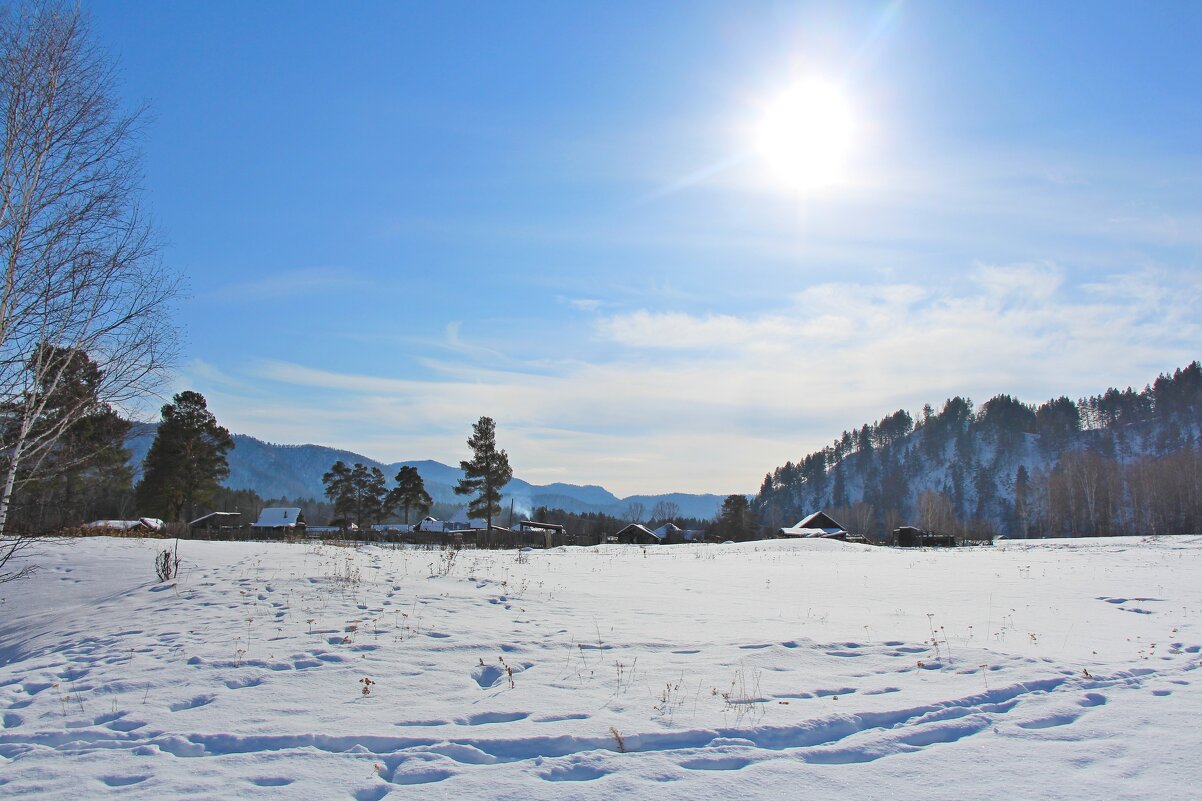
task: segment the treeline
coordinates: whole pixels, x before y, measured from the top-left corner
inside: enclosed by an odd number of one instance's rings
[[[296,497],[262,498],[256,491],[248,489],[230,489],[222,486],[215,494],[211,503],[205,506],[202,513],[217,511],[241,513],[243,523],[254,522],[263,508],[274,507],[299,508],[305,521],[310,525],[317,526],[337,525],[345,519],[338,513],[333,503],[326,500]],[[427,513],[439,519],[454,519],[463,515],[466,505],[434,502]],[[388,523],[403,522],[403,512],[395,510],[378,521]]]
[[[563,525],[568,533],[583,542],[603,541],[603,536],[614,534],[632,523],[639,523],[653,530],[670,522],[683,530],[704,531],[706,540],[725,539],[751,539],[754,535],[754,526],[750,525],[750,517],[747,512],[747,499],[743,496],[730,496],[741,500],[742,504],[728,499],[727,506],[734,506],[729,514],[724,514],[712,520],[681,516],[675,503],[656,503],[648,517],[644,512],[641,504],[632,504],[622,516],[595,512],[577,513],[543,506],[533,509],[530,520]]]
[[[769,530],[791,524],[812,511],[824,508],[857,533],[880,536],[903,524],[966,535],[1079,536],[1130,533],[1199,533],[1202,525],[1202,477],[1198,469],[1202,408],[1202,367],[1196,362],[1160,377],[1140,391],[1113,389],[1075,401],[1063,396],[1038,405],[1024,403],[1009,395],[998,395],[975,409],[971,400],[957,396],[946,401],[938,412],[928,404],[916,419],[903,409],[856,430],[846,431],[829,446],[767,473],[753,504],[761,527]]]
[[[215,511],[241,513],[241,523],[253,523],[265,506],[299,507],[310,525],[368,524],[378,522],[399,522],[412,511],[448,518],[462,515],[465,505],[429,502],[428,496],[419,496],[419,504],[403,492],[387,492],[381,475],[359,476],[370,471],[359,464],[352,468],[339,463],[332,469],[330,502],[307,498],[262,498],[253,490],[227,488],[221,483],[229,474],[226,454],[235,447],[229,432],[218,424],[200,393],[184,390],[162,407],[162,418],[137,483],[125,443],[134,425],[94,396],[99,367],[86,354],[76,353],[58,378],[35,425],[45,429],[61,428],[61,432],[37,459],[25,459],[16,474],[8,521],[9,530],[24,534],[42,534],[81,527],[98,520],[122,520],[146,516],[184,523]],[[0,434],[21,422],[15,411],[0,406]],[[91,411],[68,423],[58,409],[87,405]],[[5,454],[0,451],[0,468],[5,467]],[[415,475],[415,468],[401,468]]]

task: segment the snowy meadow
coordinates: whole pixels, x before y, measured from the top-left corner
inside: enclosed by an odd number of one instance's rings
[[[889,549],[817,540],[647,547],[606,546],[545,551],[449,551],[254,542],[182,542],[179,579],[156,583],[152,564],[162,540],[90,538],[42,549],[34,578],[4,587],[0,639],[0,792],[9,797],[424,799],[789,798],[1139,798],[1188,795],[1199,784],[1202,642],[1202,538],[1006,541],[995,547],[939,551]]]

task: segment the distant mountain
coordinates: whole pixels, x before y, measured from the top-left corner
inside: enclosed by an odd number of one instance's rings
[[[275,445],[244,434],[234,434],[235,447],[228,458],[231,473],[225,484],[234,489],[252,489],[264,498],[324,498],[323,476],[335,462],[360,463],[381,469],[391,481],[401,466],[414,466],[421,475],[427,490],[436,502],[463,504],[465,499],[454,494],[453,488],[463,475],[460,469],[432,460],[407,461],[385,464],[353,452],[316,445]],[[577,513],[599,513],[623,515],[631,503],[642,504],[647,515],[659,503],[676,504],[679,516],[708,519],[718,514],[724,495],[673,493],[661,495],[640,495],[621,499],[601,486],[560,483],[536,485],[515,477],[505,488],[505,507],[512,499],[518,512],[528,512],[541,506]],[[135,472],[139,470],[156,432],[154,424],[136,426],[127,442]]]

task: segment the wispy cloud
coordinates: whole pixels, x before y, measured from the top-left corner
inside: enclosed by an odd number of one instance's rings
[[[215,289],[205,295],[206,299],[224,302],[251,303],[295,297],[302,297],[361,288],[366,282],[350,270],[324,267],[313,267],[281,271],[252,280],[229,284]]]
[[[560,303],[564,303],[578,310],[588,312],[595,312],[604,306],[605,302],[596,298],[571,298],[560,296],[557,299]]]

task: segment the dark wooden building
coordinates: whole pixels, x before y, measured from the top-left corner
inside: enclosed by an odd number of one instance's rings
[[[664,541],[657,533],[638,523],[633,523],[620,530],[611,537],[616,538],[616,542],[623,544],[660,544]]]
[[[188,527],[192,536],[231,538],[237,535],[241,527],[241,514],[237,512],[212,512],[190,522]]]
[[[954,535],[928,531],[911,526],[902,526],[893,531],[895,544],[899,547],[956,547],[957,543]]]
[[[518,523],[514,530],[523,534],[531,534],[540,535],[544,538],[541,547],[551,548],[566,544],[574,544],[574,540],[569,543],[565,526],[557,524],[536,521],[524,520]]]

